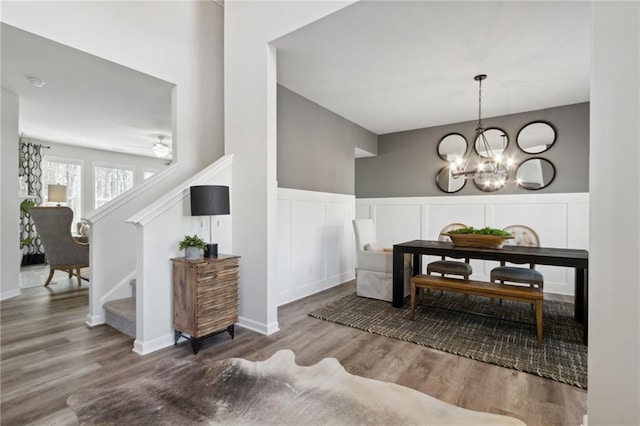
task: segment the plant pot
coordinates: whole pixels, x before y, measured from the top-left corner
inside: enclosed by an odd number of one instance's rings
[[[507,240],[515,238],[512,236],[478,235],[474,234],[457,234],[445,233],[442,234],[450,237],[454,246],[459,247],[488,248],[499,249],[503,247]]]
[[[195,260],[200,258],[201,256],[201,250],[199,247],[191,246],[187,246],[185,249],[185,258],[188,260]]]

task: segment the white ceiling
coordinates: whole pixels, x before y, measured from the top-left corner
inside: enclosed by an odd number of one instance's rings
[[[477,119],[477,85],[473,77],[482,72],[489,76],[483,83],[483,118],[581,102],[589,101],[591,8],[589,2],[498,2],[366,1],[362,0],[273,42],[278,49],[278,80],[280,84],[377,134],[381,134]],[[28,137],[57,142],[152,156],[151,147],[162,134],[171,146],[171,98],[172,84],[9,26],[2,23],[2,86],[20,96],[20,129]],[[45,80],[45,87],[37,88],[28,83],[28,75]]]
[[[478,113],[478,84],[472,77],[482,73],[489,75],[483,83],[482,117],[488,117],[589,101],[590,83],[591,6],[589,2],[512,2],[360,1],[273,42],[278,49],[278,80],[280,84],[377,134],[381,134],[477,119]]]
[[[157,136],[164,136],[164,142],[172,146],[171,95],[174,85],[170,83],[24,31],[3,23],[1,36],[2,74],[2,86],[19,96],[19,108],[20,131],[27,137],[41,140],[154,157],[151,147],[160,140]],[[29,82],[28,77],[36,77],[46,84],[41,88],[35,87]]]

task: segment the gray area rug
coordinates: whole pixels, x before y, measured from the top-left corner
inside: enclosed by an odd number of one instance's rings
[[[490,298],[471,296],[465,305],[463,295],[447,292],[432,291],[426,296],[422,307],[417,307],[415,321],[411,321],[408,297],[403,308],[396,309],[388,302],[361,297],[351,294],[309,313],[310,316],[373,333],[414,343],[484,362],[533,374],[587,389],[587,346],[582,343],[582,325],[573,319],[574,304],[545,300],[543,309],[544,339],[542,348],[537,347],[534,309],[529,304],[507,301],[490,303]]]
[[[378,381],[348,374],[335,358],[326,358],[312,366],[304,367],[296,365],[294,353],[289,350],[280,350],[264,362],[253,362],[238,358],[216,361],[197,356],[191,361],[166,358],[161,360],[150,375],[116,388],[84,391],[70,396],[67,402],[77,415],[81,425],[197,425],[226,424],[249,425],[390,425],[394,424],[473,425],[497,425],[524,426],[523,422],[515,418],[464,409],[444,402],[412,389],[395,384]]]

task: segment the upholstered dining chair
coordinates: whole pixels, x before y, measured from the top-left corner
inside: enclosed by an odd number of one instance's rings
[[[442,256],[441,260],[432,262],[427,265],[427,274],[438,273],[442,276],[448,275],[461,276],[467,280],[472,273],[472,268],[469,262],[469,258],[464,258],[464,261],[459,261],[447,260],[445,256]],[[442,228],[438,237],[438,241],[452,241],[449,237],[443,234],[450,231],[463,228],[467,228],[467,225],[460,223],[450,223]]]
[[[500,282],[529,284],[530,287],[537,287],[542,291],[544,283],[544,277],[539,271],[535,270],[535,264],[529,264],[529,268],[510,266],[506,266],[505,262],[501,260],[501,266],[492,269],[490,273],[490,278],[491,282]],[[522,225],[513,225],[502,228],[513,235],[514,239],[506,241],[506,245],[514,245],[536,247],[540,247],[540,240],[537,233],[530,227]]]
[[[358,219],[353,221],[355,235],[357,259],[356,280],[356,294],[359,296],[388,301],[393,301],[393,268],[392,249],[384,247],[378,243],[375,226],[371,219]],[[411,261],[411,255],[407,254],[404,259],[404,297],[410,293]]]
[[[28,211],[35,225],[37,234],[40,236],[50,268],[50,272],[45,287],[51,283],[55,270],[63,270],[69,273],[69,279],[75,271],[79,287],[81,283],[81,268],[89,267],[89,244],[81,243],[74,239],[71,232],[71,228],[73,217],[73,211],[68,207],[33,207]]]

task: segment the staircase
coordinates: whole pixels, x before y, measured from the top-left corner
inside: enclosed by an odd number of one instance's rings
[[[112,327],[136,339],[136,300],[135,296],[136,292],[136,280],[132,279],[130,283],[132,290],[133,297],[118,299],[107,302],[104,304],[105,314],[105,322]]]

